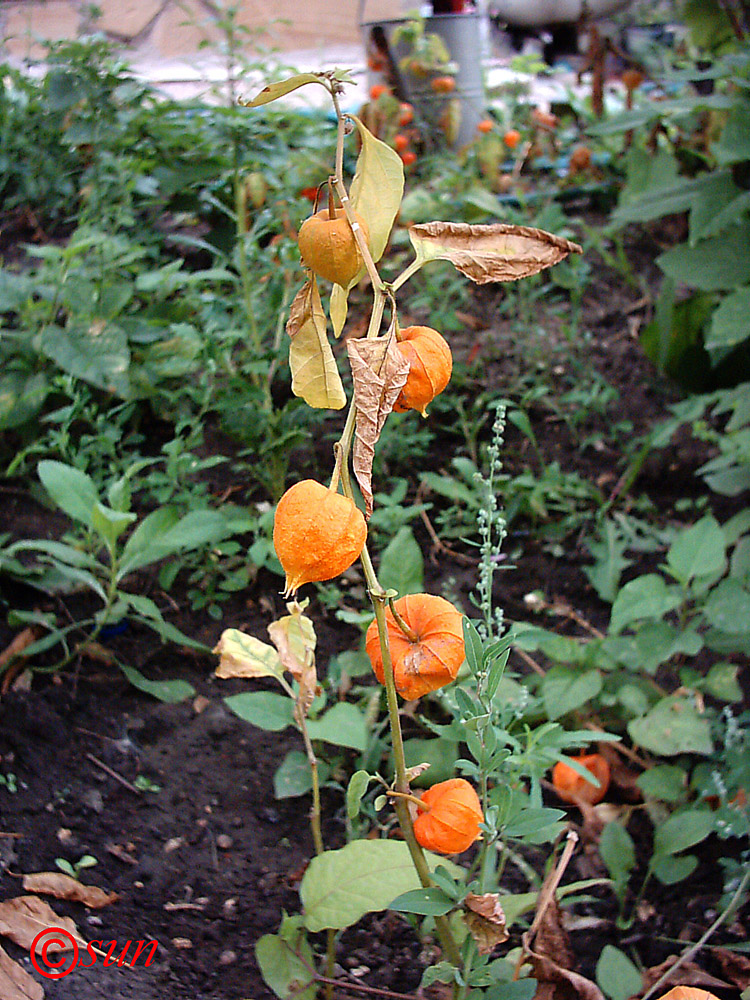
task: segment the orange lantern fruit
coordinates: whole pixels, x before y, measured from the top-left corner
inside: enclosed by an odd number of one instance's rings
[[[386,611],[386,622],[396,690],[405,700],[413,700],[449,684],[454,680],[465,656],[461,613],[448,601],[438,596],[423,594],[405,595],[394,603],[394,607],[412,635],[408,635],[400,628],[389,607]],[[366,633],[365,647],[378,680],[384,684],[385,678],[377,622],[373,620]]]
[[[484,818],[479,798],[472,785],[462,778],[453,778],[430,787],[422,794],[421,803],[427,808],[420,811],[413,825],[415,837],[420,845],[426,849],[444,854],[453,854],[465,851],[480,835],[479,827]]]
[[[514,129],[508,129],[503,136],[503,141],[508,148],[512,150],[516,148],[520,142],[521,136],[518,130]]]
[[[569,163],[569,169],[571,173],[581,172],[587,170],[591,163],[591,154],[589,148],[584,145],[577,145],[571,152]]]
[[[662,995],[658,1000],[719,1000],[716,996],[705,989],[701,987],[685,986],[680,985],[672,988],[667,993]]]
[[[455,90],[456,82],[454,78],[450,76],[437,76],[430,81],[430,88],[436,93],[450,93]]]
[[[410,409],[416,409],[425,417],[427,405],[448,385],[452,371],[452,354],[449,346],[443,337],[432,328],[421,326],[413,326],[402,329],[398,336],[397,350],[409,361],[410,367],[406,383],[397,398],[393,408],[397,412],[404,412]]]
[[[552,772],[552,780],[556,793],[563,801],[574,804],[580,801],[593,805],[601,801],[604,797],[608,789],[610,778],[610,771],[609,764],[603,756],[597,753],[587,754],[582,753],[575,758],[576,762],[590,772],[599,782],[598,787],[581,775],[568,764],[563,761],[556,762]]]
[[[494,123],[492,119],[487,118],[479,121],[477,125],[477,130],[481,133],[485,134],[490,132],[494,127]]]
[[[322,209],[304,221],[298,233],[298,246],[303,263],[317,275],[327,280],[345,287],[355,278],[363,264],[363,258],[343,209],[336,208],[332,219],[328,209]],[[356,221],[361,228],[365,241],[369,241],[369,231],[366,223],[360,216],[355,214]]]
[[[305,583],[331,579],[349,568],[362,552],[367,534],[366,522],[362,513],[350,499],[309,478],[294,485],[280,499],[275,513],[273,535],[274,548],[286,575],[284,596],[291,596]]]
[[[414,108],[409,102],[404,102],[399,105],[398,125],[405,126],[411,123],[414,117]]]

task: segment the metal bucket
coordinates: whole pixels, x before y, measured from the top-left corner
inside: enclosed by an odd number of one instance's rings
[[[392,43],[393,34],[398,27],[409,22],[408,18],[367,22],[362,25],[366,50],[374,46],[382,50],[383,41],[387,44],[397,89],[403,98],[413,104],[419,118],[432,130],[444,129],[444,116],[455,114],[457,120],[452,131],[454,136],[453,145],[460,147],[471,141],[476,135],[477,124],[487,115],[482,69],[484,15],[477,13],[436,15],[424,18],[425,33],[433,32],[441,38],[457,68],[455,76],[455,89],[449,94],[437,93],[431,89],[429,77],[416,75],[401,64],[411,53],[404,42]]]

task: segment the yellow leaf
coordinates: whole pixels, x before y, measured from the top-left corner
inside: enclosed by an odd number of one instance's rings
[[[268,633],[277,650],[283,667],[298,681],[299,689],[295,706],[295,715],[299,723],[305,716],[315,696],[317,685],[315,658],[316,637],[312,620],[302,613],[303,607],[291,603],[288,607],[291,613],[268,626]]]
[[[339,338],[343,330],[346,320],[348,309],[348,290],[341,287],[340,285],[334,284],[332,290],[330,298],[329,312],[333,328],[334,336]]]
[[[316,281],[313,275],[298,293],[292,304],[290,317],[286,328],[291,340],[289,361],[292,374],[292,392],[306,401],[310,407],[340,409],[346,405],[346,398],[331,347],[326,336],[326,321]]]
[[[579,245],[539,229],[506,224],[474,225],[436,221],[410,227],[409,234],[419,261],[424,262],[435,259],[450,260],[458,270],[476,283],[517,280],[534,274],[561,261],[570,253],[582,253]]]
[[[377,262],[383,254],[402,199],[404,184],[403,162],[393,148],[375,137],[357,117],[352,116],[360,134],[362,145],[350,191],[352,206],[368,225],[369,235],[369,246],[373,261]]]
[[[319,74],[309,73],[303,73],[291,77],[285,80],[267,86],[251,101],[247,102],[243,101],[238,102],[243,106],[253,108],[269,103],[309,83],[317,83],[327,86]]]
[[[237,629],[227,629],[222,634],[213,652],[221,658],[215,673],[220,679],[240,678],[254,678],[270,676],[280,680],[283,674],[283,668],[279,655],[274,647]]]

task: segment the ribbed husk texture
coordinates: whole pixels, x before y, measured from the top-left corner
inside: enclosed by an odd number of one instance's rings
[[[313,480],[308,479],[295,484],[280,499],[275,513],[273,537],[274,547],[286,575],[285,596],[293,595],[299,587],[306,583],[331,579],[346,570],[361,554],[367,535],[367,529],[364,517],[353,501]]]
[[[441,335],[432,328],[421,326],[412,326],[400,331],[397,348],[409,362],[410,368],[407,380],[393,407],[396,412],[404,412],[409,409],[414,409],[426,416],[426,406],[447,387],[452,371],[452,355],[449,345]]]
[[[363,258],[343,209],[339,208],[334,210],[334,219],[330,218],[329,209],[324,209],[305,220],[298,233],[298,246],[303,263],[317,275],[346,288],[363,267]],[[365,241],[369,240],[368,227],[362,218],[355,213],[355,217],[362,229]]]
[[[472,785],[464,779],[454,778],[434,785],[425,791],[421,798],[422,803],[428,807],[427,811],[420,811],[414,823],[415,838],[424,849],[446,854],[461,853],[479,838],[479,825],[484,819],[480,801]]]
[[[429,692],[445,686],[454,680],[464,659],[464,644],[461,613],[448,601],[438,596],[423,594],[405,595],[395,602],[396,611],[416,636],[417,642],[412,641],[400,628],[390,610],[386,610],[386,621],[396,689],[405,700],[414,700]],[[374,621],[366,632],[366,650],[378,680],[384,684],[384,671],[377,625]]]

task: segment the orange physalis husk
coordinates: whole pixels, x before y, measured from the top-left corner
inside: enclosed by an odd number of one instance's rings
[[[480,837],[479,825],[484,819],[480,802],[476,792],[470,783],[460,778],[454,778],[434,785],[422,793],[421,802],[428,809],[419,812],[414,824],[414,834],[419,844],[426,849],[445,854],[451,854],[463,852]]]
[[[600,782],[598,787],[582,776],[565,762],[561,761],[555,764],[552,774],[552,780],[556,793],[563,801],[574,804],[578,801],[583,801],[591,805],[599,803],[604,797],[608,789],[610,778],[610,770],[608,762],[601,754],[580,754],[575,758],[577,762],[590,772]]]
[[[308,479],[295,484],[280,499],[275,514],[273,536],[274,548],[286,575],[284,595],[288,597],[305,583],[331,579],[349,568],[361,553],[367,536],[367,528],[363,514],[350,499],[313,480]]]
[[[426,407],[448,384],[452,371],[452,355],[449,345],[441,335],[432,328],[421,326],[413,326],[401,330],[398,336],[397,350],[409,361],[410,368],[406,383],[402,389],[393,408],[397,412],[404,412],[413,408],[426,416]]]
[[[658,1000],[719,1000],[716,996],[702,987],[685,986],[680,985],[672,988],[667,993],[662,995]]]
[[[465,656],[461,613],[447,600],[433,595],[418,594],[401,597],[394,605],[397,613],[416,637],[416,642],[401,630],[389,608],[386,612],[386,621],[396,689],[405,700],[413,700],[449,684],[454,680]],[[384,684],[384,672],[377,623],[373,621],[366,632],[366,650],[378,680]]]
[[[351,227],[342,208],[336,208],[332,219],[328,209],[321,210],[303,222],[298,235],[298,246],[303,263],[317,275],[331,282],[347,287],[363,267],[363,258]],[[369,239],[369,231],[364,219],[355,214],[355,218],[361,229],[366,243]]]

